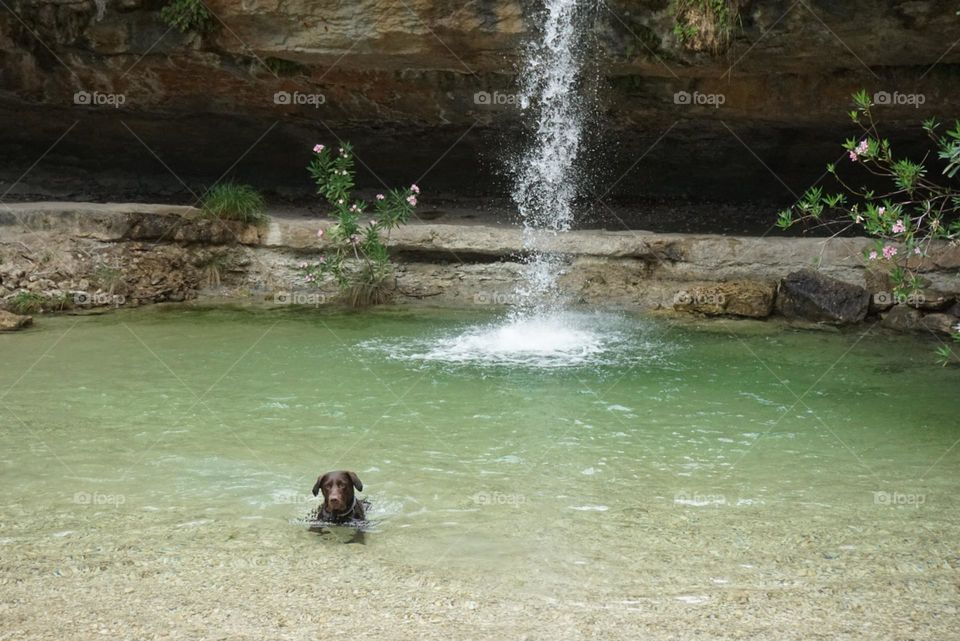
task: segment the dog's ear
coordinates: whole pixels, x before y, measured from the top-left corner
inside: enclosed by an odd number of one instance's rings
[[[356,473],[352,472],[347,472],[352,481],[353,485],[357,491],[363,491],[363,485]]]
[[[315,484],[312,489],[312,495],[317,496],[320,490],[327,475],[325,474],[318,478]]]

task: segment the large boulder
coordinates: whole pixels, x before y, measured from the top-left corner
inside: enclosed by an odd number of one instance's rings
[[[790,274],[780,282],[776,304],[778,312],[787,318],[835,324],[848,324],[860,322],[865,318],[868,311],[870,296],[865,288],[838,280],[811,269],[804,269]]]
[[[672,307],[676,310],[715,316],[727,315],[757,318],[767,318],[773,310],[776,288],[775,283],[759,281],[738,281],[691,286],[675,293]]]
[[[22,329],[31,325],[33,321],[31,316],[18,315],[5,310],[0,310],[0,331],[12,331]]]

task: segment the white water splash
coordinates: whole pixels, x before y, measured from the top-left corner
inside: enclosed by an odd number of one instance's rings
[[[534,139],[514,165],[515,184],[512,196],[523,222],[524,245],[530,256],[523,283],[519,286],[521,315],[535,313],[556,307],[560,298],[556,282],[563,268],[558,258],[540,250],[542,238],[569,231],[574,218],[573,203],[577,195],[576,162],[581,150],[584,116],[583,99],[579,92],[582,74],[581,54],[583,12],[580,6],[584,0],[546,0],[543,28],[539,39],[529,45],[520,75],[520,105],[528,114]]]
[[[611,332],[605,336],[594,329],[580,328],[579,318],[571,315],[555,315],[515,319],[499,325],[480,327],[457,336],[441,340],[428,352],[420,355],[421,360],[449,362],[525,365],[540,367],[550,367],[580,365],[595,361],[609,346],[614,337]]]
[[[610,314],[559,312],[547,315],[509,319],[501,322],[476,326],[462,331],[399,341],[367,341],[360,344],[363,348],[382,353],[386,352],[397,360],[497,367],[504,366],[542,369],[658,362],[671,351],[670,346],[648,335],[657,331],[655,325],[648,325],[631,318]]]

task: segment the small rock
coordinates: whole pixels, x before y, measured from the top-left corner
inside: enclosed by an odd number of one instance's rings
[[[921,327],[920,324],[922,316],[919,311],[906,305],[897,305],[888,312],[882,316],[881,326],[898,331],[915,331]]]
[[[920,327],[939,334],[951,335],[957,332],[956,327],[959,323],[957,318],[951,315],[940,313],[932,313],[924,316],[920,321]]]
[[[923,289],[908,297],[908,304],[919,309],[926,311],[943,311],[949,308],[955,301],[955,295],[931,289]]]
[[[30,326],[33,322],[33,318],[29,316],[18,315],[4,310],[0,310],[0,331],[15,331]]]

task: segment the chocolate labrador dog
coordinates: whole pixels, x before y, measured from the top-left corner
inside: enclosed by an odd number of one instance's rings
[[[322,491],[323,501],[316,514],[316,520],[336,524],[344,524],[365,520],[365,510],[364,501],[356,498],[355,491],[363,491],[363,484],[355,473],[350,471],[330,471],[318,478],[312,490],[314,497]]]

